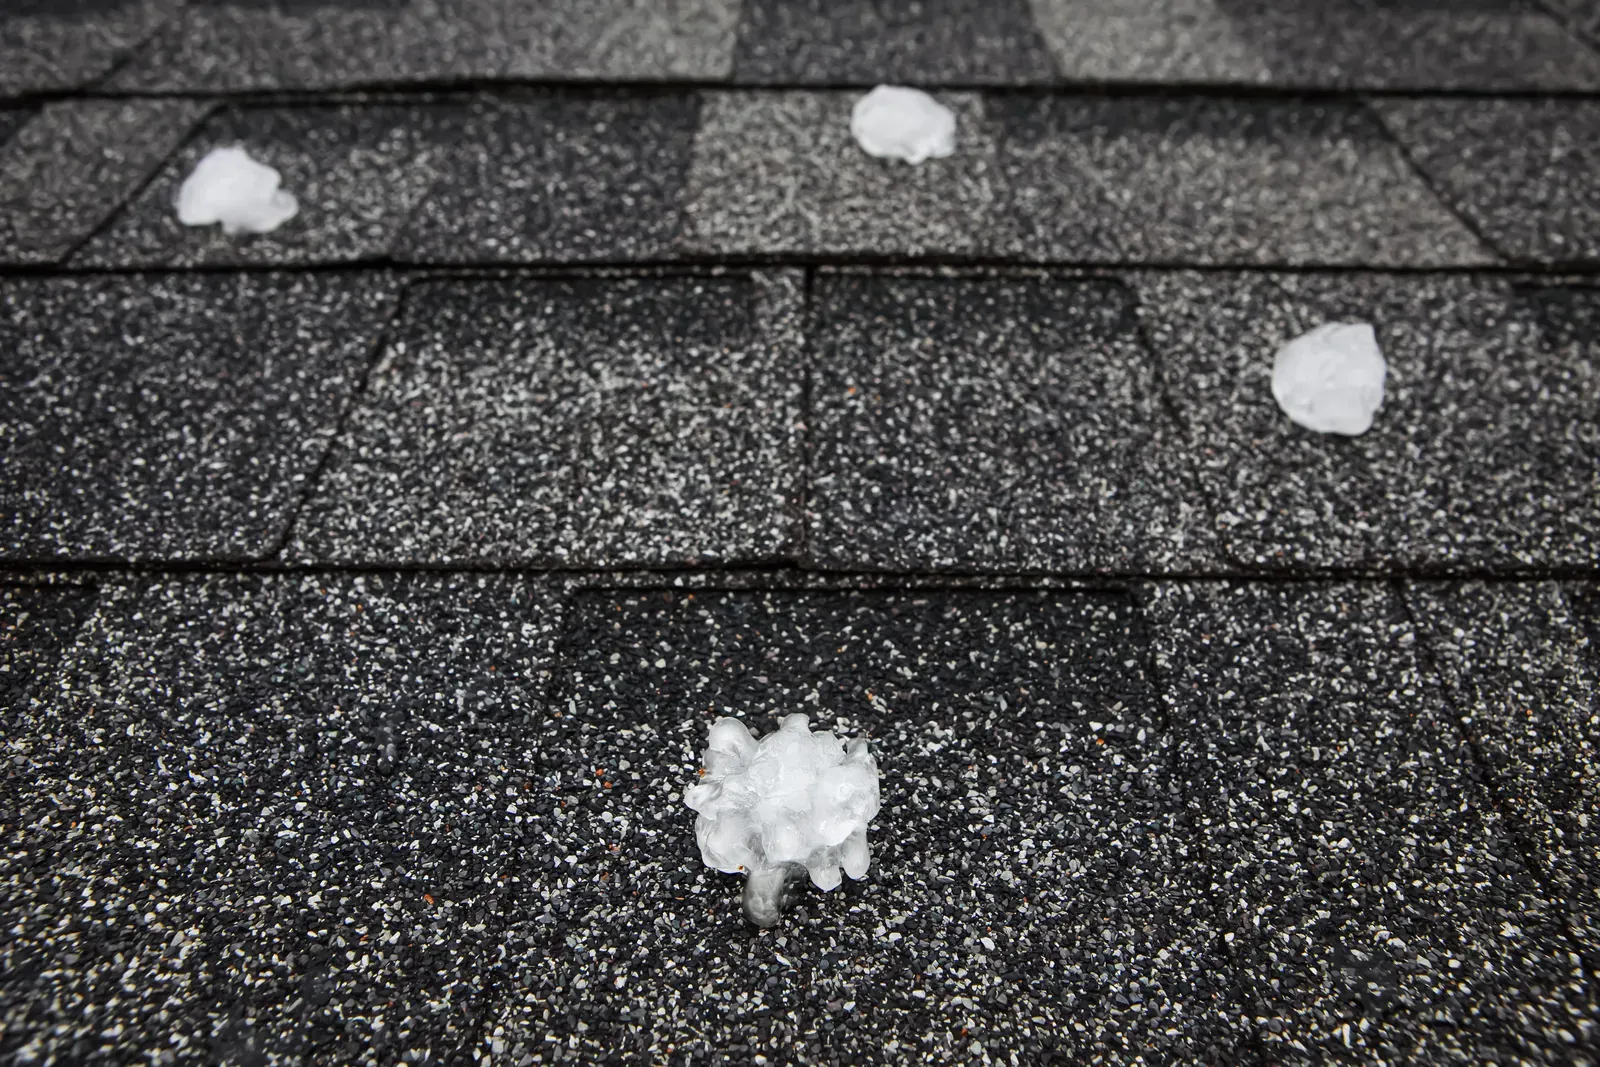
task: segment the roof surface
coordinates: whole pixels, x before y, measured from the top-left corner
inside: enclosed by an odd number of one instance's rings
[[[0,1057],[25,1063],[1060,1063],[1596,1062],[1600,1027],[1600,9],[1583,0],[261,0],[37,0],[0,12],[0,815]],[[885,792],[869,879],[806,896],[778,929],[757,933],[739,917],[737,881],[702,867],[681,795],[715,716],[736,713],[762,731],[793,710],[873,740]],[[1362,438],[1322,438],[1289,423],[1267,389],[1275,346],[1323,321],[1372,321],[1390,365],[1384,410]],[[302,211],[274,234],[240,239],[176,223],[175,190],[206,150],[235,142],[280,171]],[[852,102],[879,81],[925,86],[958,115],[957,154],[912,168],[865,157],[847,132]]]

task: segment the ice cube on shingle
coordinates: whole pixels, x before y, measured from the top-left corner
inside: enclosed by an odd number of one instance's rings
[[[861,149],[873,157],[900,159],[912,164],[918,164],[929,158],[945,158],[954,153],[955,114],[925,92],[903,87],[880,85],[856,102],[851,114],[851,132]]]
[[[298,212],[298,204],[294,195],[281,189],[281,175],[277,170],[252,159],[242,146],[212,148],[180,186],[176,204],[179,221],[186,226],[203,226],[220,223],[225,234],[271,232]]]
[[[1297,424],[1317,432],[1358,436],[1371,428],[1375,412],[1382,406],[1387,366],[1376,339],[1374,328],[1366,323],[1329,323],[1318,327],[1283,345],[1276,354],[1271,384],[1272,393],[1281,409]]]
[[[879,770],[865,740],[842,741],[830,731],[810,732],[808,716],[795,713],[784,718],[778,730],[757,741],[740,719],[724,717],[711,726],[700,780],[684,792],[684,803],[697,813],[696,836],[705,864],[723,872],[746,874],[746,914],[764,926],[776,920],[789,876],[803,869],[817,887],[828,891],[841,884],[840,867],[852,878],[864,878],[871,860],[866,827],[880,809]]]

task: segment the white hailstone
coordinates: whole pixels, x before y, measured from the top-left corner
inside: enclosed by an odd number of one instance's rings
[[[225,234],[271,232],[298,212],[298,203],[293,194],[280,189],[281,175],[277,170],[253,160],[242,146],[215,148],[208,152],[182,184],[176,202],[179,222],[187,226],[203,226],[220,223]]]
[[[865,877],[871,857],[865,831],[880,808],[879,771],[864,739],[841,740],[830,731],[810,732],[805,714],[790,714],[759,743],[740,719],[725,716],[711,726],[700,781],[684,792],[684,803],[697,813],[696,836],[705,864],[722,872],[746,874],[745,913],[760,925],[771,925],[781,912],[784,889],[790,875],[804,869],[818,888],[831,891],[841,883],[840,868],[853,879]]]
[[[1374,415],[1382,405],[1387,368],[1372,326],[1365,323],[1329,323],[1316,328],[1282,346],[1275,357],[1271,388],[1279,407],[1297,424],[1314,431],[1354,436],[1364,433],[1372,426]]]
[[[881,84],[856,102],[851,114],[851,132],[861,149],[873,157],[899,159],[917,165],[929,158],[943,158],[954,154],[955,114],[923,91]]]

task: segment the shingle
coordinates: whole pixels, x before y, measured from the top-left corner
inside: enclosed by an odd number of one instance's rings
[[[66,255],[121,205],[183,140],[210,108],[208,103],[180,100],[73,100],[47,105],[0,146],[0,263],[52,263]]]
[[[1600,935],[1600,731],[1595,716],[1600,704],[1600,661],[1582,615],[1592,606],[1577,589],[1548,583],[1413,584],[1405,592],[1428,649],[1445,680],[1464,731],[1490,772],[1492,787],[1565,910],[1584,931],[1591,946]]]
[[[1590,0],[1544,0],[1545,4],[1563,16],[1570,28],[1575,32],[1586,37],[1595,45],[1600,45],[1600,7],[1595,6]]]
[[[289,552],[312,561],[592,565],[762,561],[788,550],[795,535],[800,456],[799,276],[784,274],[747,276],[467,280],[424,283],[409,291],[404,320],[342,436]]]
[[[364,105],[229,109],[204,124],[145,188],[141,195],[72,257],[73,266],[167,266],[324,263],[386,256],[397,234],[447,163],[467,114],[464,108],[441,106]],[[299,213],[272,234],[249,237],[224,235],[218,226],[187,227],[178,222],[174,206],[179,188],[203,155],[216,147],[242,144],[255,159],[280,171],[284,187],[297,197]]]
[[[274,551],[374,350],[393,295],[387,279],[350,276],[136,276],[10,279],[0,284],[0,444],[6,476],[0,483],[0,514],[7,516],[0,559],[247,560]]]
[[[1173,424],[1160,404],[1153,361],[1138,337],[1132,291],[1118,280],[1081,277],[909,277],[825,274],[817,283],[812,400],[813,477],[807,549],[824,566],[904,570],[1120,572],[1215,567],[1208,525]]]
[[[1436,681],[1419,662],[1412,625],[1394,592],[1386,586],[1275,584],[1158,587],[1151,598],[1157,664],[1172,721],[1184,732],[1176,748],[1185,791],[1196,806],[1197,845],[1212,868],[1236,966],[1259,1037],[1271,1062],[1560,1062],[1595,1016],[1596,1000],[1559,912],[1520,858]]]
[[[78,89],[105,76],[181,6],[181,0],[9,0],[0,11],[0,96]]]
[[[19,736],[15,723],[36,701],[49,699],[54,692],[61,653],[94,606],[96,590],[72,585],[48,586],[0,585],[0,706],[9,710],[7,716],[0,716],[0,744],[11,759],[25,751],[25,740]],[[0,795],[0,803],[10,806],[16,798]],[[0,787],[0,794],[10,793],[5,787]]]
[[[560,602],[537,584],[481,576],[378,578],[317,576],[191,578],[112,592],[68,655],[55,702],[14,719],[23,747],[17,782],[29,820],[5,835],[4,973],[9,977],[7,1051],[25,1062],[135,1062],[175,1055],[177,1062],[397,1062],[408,1054],[444,1060],[473,1032],[498,977],[494,945],[525,868],[537,866],[537,822],[516,811],[536,765],[537,734]]]
[[[989,107],[1002,128],[1001,160],[1028,255],[1066,261],[1402,266],[1474,265],[1489,261],[1489,254],[1411,170],[1378,121],[1360,104],[1281,100],[1071,96],[1044,98],[1018,97],[991,100]]]
[[[1423,0],[1160,0],[1030,0],[1039,28],[1066,80],[1269,85],[1310,88],[1525,90],[1585,90],[1600,87],[1600,60],[1535,4],[1488,0],[1445,3]]]
[[[18,108],[0,108],[0,149],[2,149],[7,141],[37,115],[39,109],[33,108],[16,107]]]
[[[1181,799],[1171,791],[1167,737],[1140,648],[1148,642],[1130,601],[1116,596],[699,593],[695,597],[596,593],[573,601],[547,737],[566,760],[543,779],[564,805],[550,848],[565,860],[518,903],[523,919],[508,931],[507,955],[524,963],[484,1032],[484,1047],[511,1062],[549,1047],[547,1035],[586,1058],[662,1059],[667,1045],[701,1063],[721,1055],[747,1062],[966,1062],[1018,1054],[1024,1062],[1154,1059],[1235,1063],[1255,1060],[1238,1037],[1237,1006]],[[708,725],[721,714],[738,714],[763,733],[793,710],[871,740],[882,770],[883,809],[873,829],[870,876],[826,894],[808,888],[776,930],[756,938],[738,913],[739,880],[703,867],[679,790],[693,780]]]
[[[850,135],[850,113],[858,93],[742,92],[709,94],[695,146],[684,205],[689,246],[696,251],[728,254],[797,253],[840,253],[982,255],[1014,251],[1018,242],[1006,210],[1006,188],[997,166],[994,130],[984,116],[984,102],[974,93],[937,94],[957,115],[957,151],[950,159],[930,159],[917,166],[869,157]]]
[[[700,102],[692,93],[660,96],[529,96],[486,100],[428,198],[399,240],[398,253],[405,258],[428,262],[513,262],[651,259],[661,255],[679,238],[679,209]]]
[[[1054,81],[1056,71],[1024,0],[921,0],[916,4],[893,0],[744,0],[734,78],[742,83],[831,83],[1030,84]]]
[[[1204,486],[1217,509],[1226,545],[1239,563],[1273,569],[1356,568],[1416,570],[1595,566],[1600,555],[1600,399],[1594,384],[1600,365],[1593,342],[1561,347],[1545,321],[1584,291],[1524,289],[1502,279],[1470,276],[1150,274],[1139,282],[1147,337],[1163,362],[1166,385],[1189,435]],[[1371,321],[1389,365],[1385,399],[1372,430],[1357,439],[1317,434],[1294,425],[1277,407],[1269,388],[1273,354],[1282,343],[1328,321]]]
[[[1039,29],[1065,80],[1101,82],[1164,82],[1270,84],[1274,76],[1265,56],[1253,47],[1248,34],[1235,26],[1225,13],[1219,0],[1028,0]]]
[[[1374,105],[1416,165],[1445,200],[1505,255],[1518,261],[1600,263],[1600,100],[1469,100],[1441,99],[1378,100]]]
[[[492,0],[313,0],[284,4],[228,1],[191,6],[112,80],[120,88],[151,90],[204,89],[208,91],[323,88],[507,78],[710,79],[726,77],[732,68],[737,0],[682,0],[642,5],[630,0],[543,0],[533,3]]]

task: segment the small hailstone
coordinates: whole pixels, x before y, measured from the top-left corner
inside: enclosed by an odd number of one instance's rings
[[[1318,327],[1282,346],[1276,354],[1271,385],[1275,400],[1292,421],[1313,431],[1356,436],[1366,432],[1372,426],[1374,414],[1382,406],[1387,366],[1376,340],[1374,328],[1367,323],[1330,323]]]
[[[865,877],[871,857],[865,831],[880,808],[878,768],[864,739],[841,740],[830,731],[810,732],[805,714],[791,714],[783,719],[778,730],[757,741],[740,719],[725,716],[711,726],[700,781],[684,791],[684,803],[697,813],[696,836],[705,864],[726,873],[746,872],[745,909],[758,925],[772,925],[781,911],[783,890],[791,872],[804,868],[817,888],[831,891],[841,883],[840,868],[853,879]]]
[[[896,158],[916,165],[927,159],[948,157],[954,153],[955,114],[925,92],[903,87],[880,85],[856,102],[851,114],[851,133],[864,152],[878,158]]]
[[[271,232],[298,212],[298,204],[293,194],[280,189],[281,175],[277,170],[253,160],[242,146],[214,148],[202,159],[180,187],[176,204],[179,221],[186,226],[205,226],[220,222],[225,234]]]

